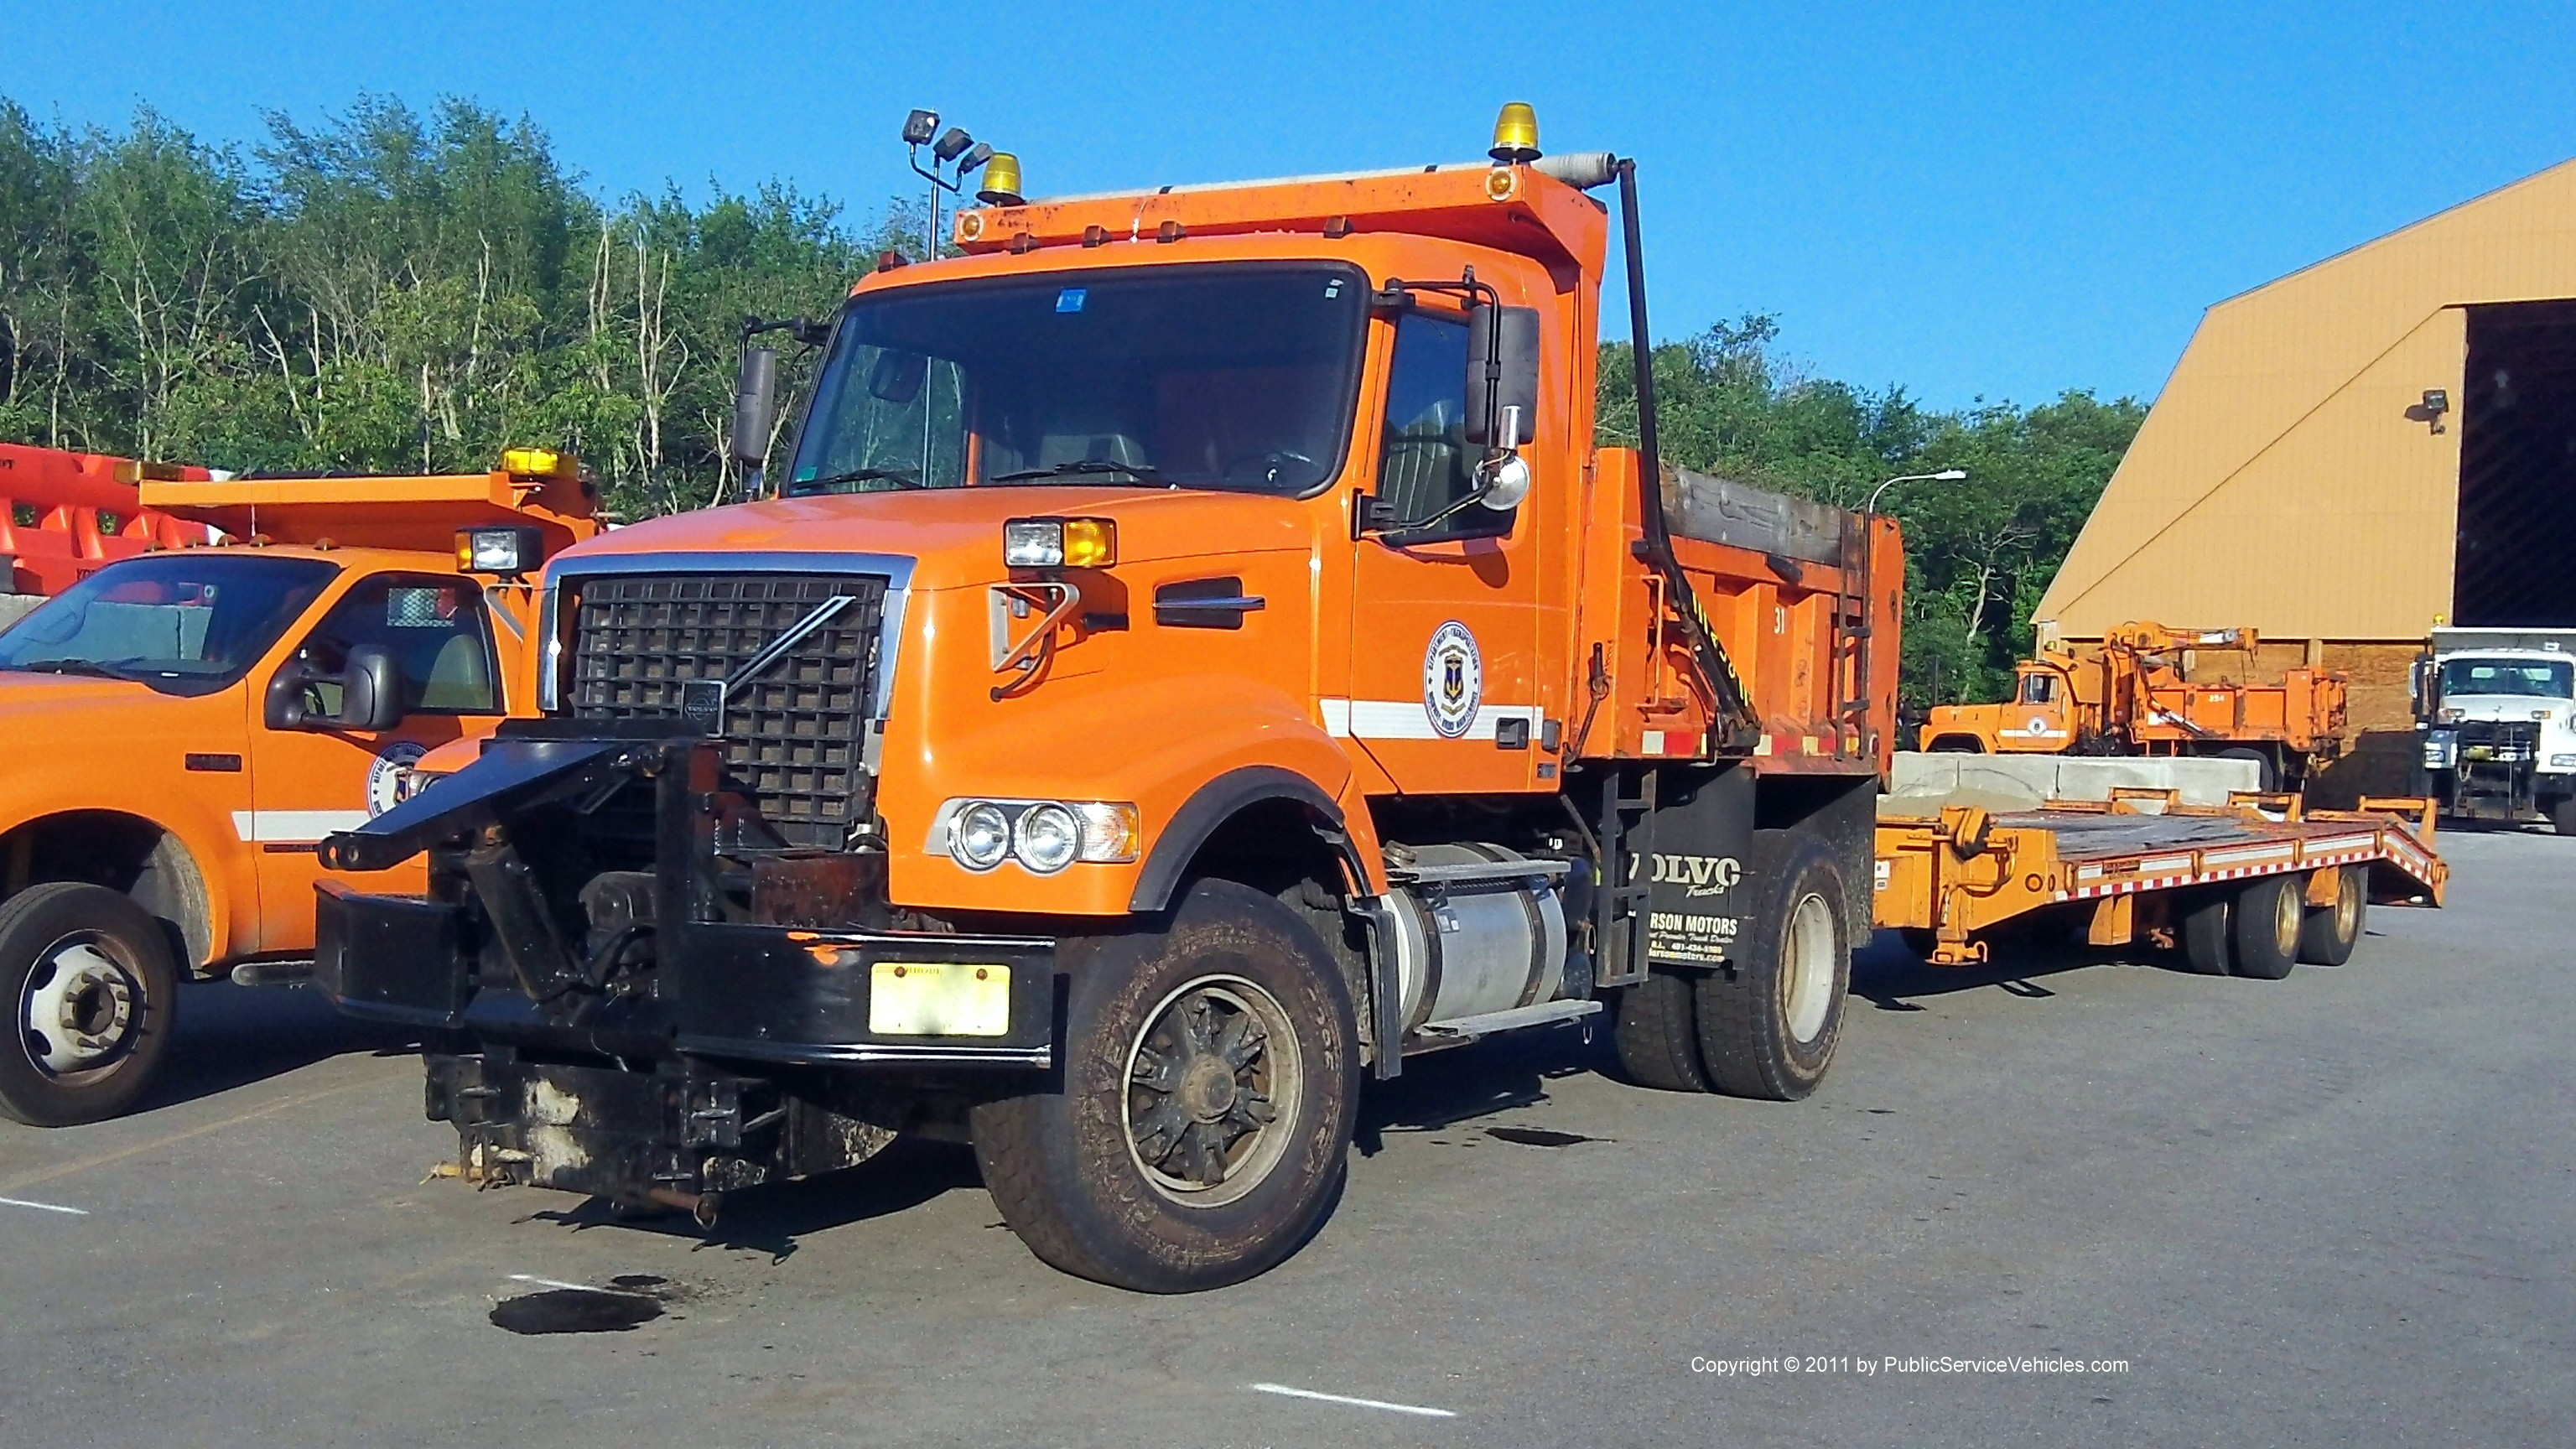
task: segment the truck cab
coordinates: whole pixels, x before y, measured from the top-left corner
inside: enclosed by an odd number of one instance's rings
[[[1923,748],[1935,753],[2065,753],[2081,740],[2074,677],[2068,664],[2051,655],[2018,663],[2012,697],[1999,704],[1936,706],[1929,713],[1922,730]]]
[[[2418,667],[2416,687],[2422,793],[2434,797],[2447,814],[2518,822],[2545,817],[2559,834],[2576,833],[2576,653],[2562,646],[2576,640],[2552,631],[2435,630],[2432,649]]]
[[[513,707],[527,713],[535,572],[545,554],[593,533],[587,487],[558,455],[522,453],[493,473],[460,478],[146,479],[140,498],[156,515],[218,530],[219,544],[148,551],[94,568],[0,634],[0,727],[22,752],[0,775],[0,998],[14,1008],[11,1042],[0,1046],[0,1113],[38,1125],[69,1125],[121,1112],[146,1090],[166,1048],[182,978],[281,979],[310,963],[320,840],[394,807],[412,790],[412,767],[428,750],[492,730]],[[388,888],[420,887],[416,864],[379,877]]]

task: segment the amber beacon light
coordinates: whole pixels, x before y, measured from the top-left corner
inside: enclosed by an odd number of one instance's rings
[[[1540,158],[1538,124],[1533,107],[1526,102],[1507,102],[1499,113],[1494,130],[1493,144],[1488,154],[1496,161],[1508,164],[1523,164]]]

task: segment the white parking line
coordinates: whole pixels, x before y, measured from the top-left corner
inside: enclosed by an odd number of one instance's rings
[[[90,1215],[87,1210],[68,1206],[10,1198],[0,1198],[0,1206],[19,1207],[40,1210],[69,1215],[84,1216]]]
[[[1457,1416],[1455,1412],[1439,1408],[1398,1403],[1319,1392],[1272,1383],[1256,1383],[1248,1386],[1254,1391],[1277,1395],[1427,1417],[1449,1418]]]
[[[596,1290],[587,1285],[522,1274],[512,1274],[507,1276],[512,1281],[532,1284],[548,1288],[590,1292]]]

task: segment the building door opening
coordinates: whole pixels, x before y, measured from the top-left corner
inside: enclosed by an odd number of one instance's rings
[[[2576,300],[2473,306],[2467,316],[2467,352],[2457,416],[2462,429],[2453,622],[2466,627],[2576,627],[2576,570],[2565,566],[2567,540],[2576,537]]]

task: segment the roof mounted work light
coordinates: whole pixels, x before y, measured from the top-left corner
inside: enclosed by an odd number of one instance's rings
[[[930,144],[937,130],[939,117],[936,111],[915,108],[909,112],[902,131],[902,138],[907,145],[916,146]]]

